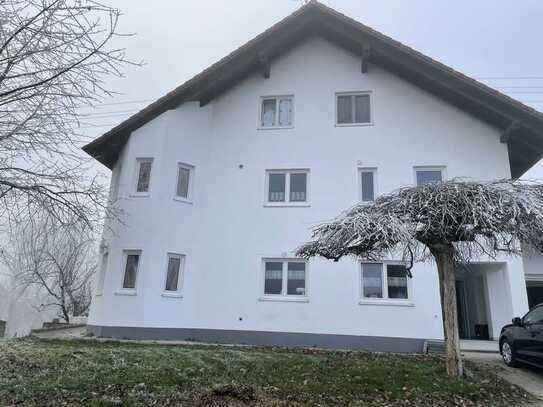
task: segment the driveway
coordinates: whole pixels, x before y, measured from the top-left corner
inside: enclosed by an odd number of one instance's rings
[[[525,366],[518,368],[511,368],[506,366],[501,359],[501,355],[497,353],[467,352],[462,352],[465,358],[472,361],[489,367],[499,376],[511,383],[517,385],[537,397],[541,400],[540,406],[543,406],[543,370]]]

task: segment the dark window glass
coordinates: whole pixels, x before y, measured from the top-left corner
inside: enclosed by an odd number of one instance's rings
[[[362,195],[362,202],[369,202],[374,201],[375,197],[374,184],[374,173],[370,171],[363,171],[361,173]]]
[[[439,170],[417,170],[416,173],[417,181],[417,185],[420,186],[432,183],[441,182],[442,180],[442,172]]]
[[[292,99],[288,98],[289,99],[280,99],[279,102],[279,114],[278,118],[279,120],[278,125],[281,126],[291,126],[292,124]]]
[[[270,173],[269,176],[269,196],[268,198],[270,202],[285,202],[285,194],[286,174],[280,174]]]
[[[148,161],[144,161],[139,163],[139,169],[137,187],[137,192],[148,192],[149,190],[152,162]]]
[[[282,262],[265,262],[265,279],[264,294],[282,294]]]
[[[396,265],[388,264],[387,269],[388,298],[401,299],[408,299],[407,282],[407,271],[404,265]]]
[[[287,287],[287,295],[305,295],[305,263],[299,262],[288,262]]]
[[[128,254],[126,257],[126,264],[124,277],[123,284],[123,288],[130,289],[134,289],[135,287],[138,268],[140,255],[138,254]]]
[[[365,263],[362,265],[363,277],[363,296],[367,298],[383,298],[383,263]]]
[[[355,98],[355,123],[370,123],[370,95],[356,95]]]
[[[276,99],[263,99],[262,104],[261,123],[262,127],[268,127],[275,126],[276,106]]]
[[[338,124],[348,124],[353,123],[353,117],[352,96],[337,96],[337,120]]]
[[[524,316],[523,322],[526,324],[543,324],[543,306],[536,308]]]
[[[183,167],[179,167],[178,170],[178,175],[177,192],[176,190],[177,196],[184,198],[188,198],[189,190],[190,173],[190,169]]]
[[[295,202],[302,202],[306,201],[307,185],[307,173],[291,173],[290,176],[290,201]]]
[[[169,257],[168,262],[167,276],[166,280],[166,284],[165,291],[177,291],[178,287],[179,274],[180,268],[181,259],[178,257]]]

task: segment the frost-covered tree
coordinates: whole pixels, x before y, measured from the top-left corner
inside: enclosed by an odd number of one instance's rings
[[[28,222],[16,225],[0,253],[0,260],[10,273],[14,282],[13,287],[22,294],[29,291],[42,298],[43,302],[40,307],[46,309],[54,309],[66,322],[70,322],[70,317],[85,315],[90,307],[92,278],[96,270],[96,242],[93,232],[84,221],[61,222],[45,211],[34,215]]]
[[[449,376],[459,376],[464,373],[460,352],[456,301],[455,270],[457,266],[487,256],[494,258],[500,255],[520,255],[521,249],[539,251],[543,250],[543,185],[538,183],[503,180],[483,183],[453,180],[446,182],[403,188],[378,198],[372,205],[360,204],[340,216],[336,220],[316,227],[313,232],[313,240],[298,248],[297,255],[306,258],[320,256],[337,261],[344,256],[353,256],[365,260],[376,260],[389,257],[400,258],[408,263],[409,274],[414,263],[433,259],[437,263],[446,351],[446,365]]]

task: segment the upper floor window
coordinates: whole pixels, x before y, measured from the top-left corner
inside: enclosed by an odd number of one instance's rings
[[[351,93],[340,93],[336,95],[336,125],[364,125],[371,124],[371,102],[370,98],[371,96],[369,92],[355,92]]]
[[[135,192],[141,194],[149,193],[150,187],[151,173],[153,160],[152,158],[137,158],[136,163],[136,179]]]
[[[141,254],[141,250],[123,250],[125,268],[124,269],[124,274],[123,278],[122,289],[129,290],[135,290],[138,273],[139,269]]]
[[[264,262],[264,277],[263,292],[264,296],[268,296],[302,298],[307,296],[306,271],[306,261],[295,259],[290,260],[282,259],[266,259]]]
[[[370,203],[375,201],[376,193],[376,180],[377,168],[360,168],[359,173],[361,196],[361,201],[364,203]]]
[[[405,265],[398,263],[362,263],[361,267],[362,299],[385,299],[406,300],[409,298],[408,281],[408,273]]]
[[[176,198],[180,198],[184,200],[188,201],[192,199],[192,188],[194,167],[188,164],[178,163],[177,175],[176,194]]]
[[[178,296],[181,291],[183,278],[183,272],[185,260],[185,256],[184,255],[169,253],[167,258],[168,258],[166,274],[165,289],[164,288],[165,294],[177,294]]]
[[[431,183],[442,182],[444,178],[444,167],[415,167],[416,184],[419,186],[426,185]]]
[[[308,186],[309,170],[271,170],[267,172],[267,202],[273,204],[279,204],[286,203],[295,205],[298,204],[306,204],[308,201]]]
[[[294,96],[277,96],[275,97],[265,97],[261,98],[260,118],[260,122],[259,124],[260,128],[286,128],[294,126],[293,125],[294,106],[293,108]]]

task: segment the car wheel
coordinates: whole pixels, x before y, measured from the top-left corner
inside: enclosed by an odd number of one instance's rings
[[[514,367],[518,366],[518,364],[514,355],[513,349],[511,344],[510,344],[506,339],[501,341],[500,348],[500,352],[502,356],[504,362],[507,366]]]

